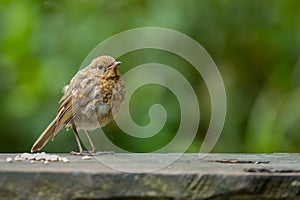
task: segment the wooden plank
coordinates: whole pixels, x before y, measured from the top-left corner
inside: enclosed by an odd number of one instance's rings
[[[211,199],[300,199],[300,154],[212,154],[200,159],[198,154],[156,154],[129,154],[115,153],[117,154],[96,156],[89,160],[81,160],[82,157],[65,154],[59,154],[59,156],[67,157],[70,161],[69,163],[57,162],[51,162],[45,165],[41,162],[20,161],[6,162],[7,157],[14,158],[17,154],[0,154],[0,199]],[[116,166],[120,169],[125,169],[132,172],[151,171],[151,169],[159,168],[164,165],[168,165],[162,169],[150,172],[132,173],[116,170],[112,168]],[[181,157],[169,165],[169,161]]]

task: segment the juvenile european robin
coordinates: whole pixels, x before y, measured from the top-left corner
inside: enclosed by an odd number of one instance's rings
[[[83,152],[78,135],[78,130],[82,130],[85,132],[91,146],[93,152],[96,152],[96,148],[92,141],[88,131],[104,126],[117,116],[125,97],[125,86],[120,74],[118,71],[118,67],[122,62],[116,62],[114,58],[110,56],[101,56],[94,59],[88,66],[81,70],[73,77],[68,85],[64,87],[64,94],[59,102],[60,104],[55,118],[36,141],[31,149],[32,152],[42,149],[52,136],[52,141],[60,131],[65,127],[68,129],[72,127],[80,154]]]

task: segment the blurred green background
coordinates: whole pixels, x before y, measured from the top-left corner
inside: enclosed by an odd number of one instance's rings
[[[55,116],[62,88],[78,70],[84,58],[98,43],[115,34],[133,28],[151,26],[170,28],[188,35],[201,44],[213,58],[223,77],[228,99],[227,116],[223,132],[213,152],[299,152],[300,142],[300,30],[300,2],[296,0],[246,0],[242,1],[216,0],[201,1],[197,0],[178,1],[164,0],[140,0],[112,1],[94,0],[44,1],[0,0],[0,7],[0,152],[20,152],[29,151],[35,140]],[[169,115],[167,123],[158,136],[144,141],[138,140],[134,142],[117,128],[113,122],[103,129],[114,143],[133,152],[148,152],[156,149],[174,137],[173,133],[177,130],[180,117],[179,106],[174,95],[169,90],[155,85],[142,87],[133,95],[131,103],[133,119],[140,125],[149,124],[148,109],[153,103],[160,103],[165,106]],[[188,152],[197,152],[207,129],[210,118],[210,98],[204,82],[191,65],[178,56],[166,52],[148,49],[132,52],[119,58],[123,63],[120,72],[124,73],[136,65],[151,62],[163,63],[174,67],[190,81],[198,96],[201,110],[201,120],[197,137]],[[66,152],[77,149],[73,134],[64,130],[58,136],[54,142],[49,142],[43,150],[54,152]]]

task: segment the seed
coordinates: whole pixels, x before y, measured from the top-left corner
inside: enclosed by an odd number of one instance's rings
[[[45,155],[37,154],[35,158],[35,160],[39,161],[43,161],[46,160],[45,157]]]
[[[82,160],[90,160],[92,158],[89,156],[84,156],[83,155]]]
[[[22,157],[18,156],[16,156],[14,160],[17,161],[22,161],[23,160]]]
[[[52,162],[59,161],[59,157],[56,155],[46,155],[45,158],[45,160]]]
[[[64,156],[61,160],[65,163],[68,163],[69,161],[69,159],[65,157]]]
[[[30,159],[28,158],[32,156],[33,155],[28,153],[24,153],[19,156],[24,160]]]

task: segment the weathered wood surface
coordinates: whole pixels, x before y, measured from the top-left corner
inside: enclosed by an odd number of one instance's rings
[[[70,163],[57,162],[45,164],[41,163],[31,163],[27,161],[14,162],[10,163],[6,162],[6,157],[13,157],[18,154],[0,154],[0,199],[125,199],[208,199],[212,200],[231,199],[237,200],[242,199],[300,199],[300,154],[210,154],[203,159],[199,159],[198,154],[185,154],[172,164],[162,169],[149,173],[132,173],[117,171],[104,165],[99,161],[99,157],[94,157],[90,160],[82,160],[80,156],[73,156],[65,154],[58,154],[70,158]],[[106,161],[138,171],[156,166],[179,154],[118,154],[102,155],[101,160]]]

